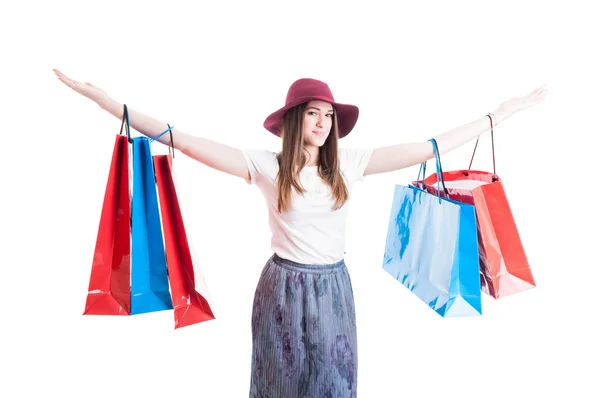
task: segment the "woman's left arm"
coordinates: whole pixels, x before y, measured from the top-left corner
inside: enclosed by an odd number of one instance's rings
[[[419,143],[407,143],[377,148],[373,151],[364,175],[383,173],[397,170],[418,164],[434,157],[432,144],[427,141]],[[440,155],[446,153],[463,145],[490,129],[490,117],[484,116],[474,121],[443,133],[434,137],[437,142]],[[522,110],[540,103],[547,94],[547,88],[543,86],[522,97],[516,97],[504,102],[490,116],[495,125]]]

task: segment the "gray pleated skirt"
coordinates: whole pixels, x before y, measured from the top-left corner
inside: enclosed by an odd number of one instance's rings
[[[357,342],[354,301],[350,278],[344,261],[327,265],[313,265],[301,264],[284,259],[274,254],[266,263],[259,280],[254,299],[252,315],[252,364],[250,398],[317,398],[348,398],[357,396]]]

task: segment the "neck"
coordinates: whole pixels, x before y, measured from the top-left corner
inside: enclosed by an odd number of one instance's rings
[[[308,157],[307,162],[305,166],[317,166],[319,161],[319,147],[315,146],[304,146],[305,155]]]

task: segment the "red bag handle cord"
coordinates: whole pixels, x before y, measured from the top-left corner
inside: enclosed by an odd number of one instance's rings
[[[496,175],[495,156],[494,140],[493,129],[493,121],[491,116],[488,112],[488,115],[487,115],[490,120],[491,132],[492,151],[493,163],[493,171],[494,175]],[[468,170],[471,170],[472,163],[473,161],[479,139],[479,136],[478,136],[469,166]]]
[[[131,138],[130,131],[129,117],[128,110],[126,104],[125,105],[124,103],[123,108],[122,122],[120,130],[119,135],[123,134],[123,128],[126,122],[126,125],[127,123],[126,130],[128,140],[128,142],[132,143],[133,142]]]

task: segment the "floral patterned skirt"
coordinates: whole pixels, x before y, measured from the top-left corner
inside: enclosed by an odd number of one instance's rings
[[[314,398],[355,398],[357,394],[357,342],[354,300],[350,278],[344,261],[328,265],[313,265],[301,264],[284,259],[274,254],[265,265],[256,290],[252,314],[252,364],[250,398]]]

